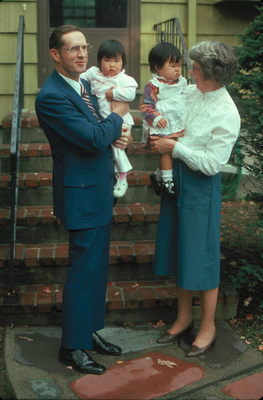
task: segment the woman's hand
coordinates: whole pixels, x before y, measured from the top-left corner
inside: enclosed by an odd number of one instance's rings
[[[173,139],[161,138],[157,136],[151,136],[150,139],[150,148],[162,154],[165,153],[172,153],[173,150],[175,145],[176,145],[176,141]]]
[[[170,139],[171,138],[175,140],[176,140],[180,137],[184,136],[185,131],[184,129],[178,132],[174,133],[173,133],[166,137]]]
[[[170,134],[169,136],[161,137],[154,135],[150,136],[149,141],[149,142],[151,149],[156,151],[160,153],[170,153],[172,152],[178,138],[184,135],[185,130],[181,130],[181,131],[174,133]]]

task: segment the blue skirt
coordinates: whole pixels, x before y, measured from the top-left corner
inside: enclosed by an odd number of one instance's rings
[[[209,290],[219,286],[220,276],[220,225],[221,203],[221,174],[208,176],[198,171],[191,170],[186,164],[179,160],[174,160],[174,167],[173,172],[178,194],[177,197],[162,196],[160,214],[158,226],[154,266],[154,272],[158,275],[175,276],[178,287],[190,290]]]

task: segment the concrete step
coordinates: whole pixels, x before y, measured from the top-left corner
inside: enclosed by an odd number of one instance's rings
[[[18,185],[19,187],[18,202],[19,206],[29,205],[32,206],[40,205],[38,206],[51,205],[52,203],[52,174],[50,173],[35,172],[35,173],[19,173]],[[129,172],[128,177],[129,188],[125,196],[117,201],[120,204],[130,204],[138,202],[138,200],[145,203],[154,203],[159,202],[159,198],[154,192],[150,183],[150,175],[151,171],[132,171]],[[6,174],[0,174],[0,204],[4,207],[8,207],[10,203],[10,175]]]
[[[17,209],[17,233],[16,237],[18,243],[33,243],[56,242],[65,242],[68,238],[68,233],[53,215],[52,206],[24,206]],[[123,237],[126,240],[139,240],[146,239],[154,240],[156,233],[156,224],[159,214],[159,204],[138,204],[130,204],[126,206],[116,205],[113,211],[112,240],[121,240]],[[0,225],[2,228],[0,232],[0,243],[8,243],[10,239],[10,208],[0,209]]]
[[[19,148],[20,150],[20,161],[19,166],[20,172],[51,172],[53,163],[52,160],[50,147],[48,143],[21,143]],[[134,170],[154,170],[158,164],[159,156],[157,153],[152,152],[142,144],[137,142],[135,142],[127,148],[127,153]],[[6,143],[1,145],[0,153],[1,161],[1,169],[2,173],[9,172],[10,168],[10,145]]]

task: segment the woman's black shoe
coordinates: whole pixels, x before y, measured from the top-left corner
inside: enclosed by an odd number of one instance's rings
[[[174,334],[170,334],[168,331],[162,335],[157,339],[157,343],[160,344],[164,344],[175,343],[177,339],[179,339],[182,335],[187,333],[194,329],[194,327],[193,320],[185,329],[178,333]]]
[[[61,347],[59,353],[59,361],[70,366],[81,372],[88,374],[94,374],[99,375],[104,373],[106,369],[104,366],[98,363],[90,357],[86,350],[78,349],[68,349]]]
[[[206,346],[202,347],[199,347],[195,345],[192,345],[188,351],[186,353],[186,357],[195,357],[203,354],[208,350],[215,344],[216,340],[216,332],[210,342]]]
[[[120,355],[122,352],[121,348],[118,346],[108,342],[103,338],[96,332],[92,334],[93,340],[93,350],[99,353],[109,355]]]

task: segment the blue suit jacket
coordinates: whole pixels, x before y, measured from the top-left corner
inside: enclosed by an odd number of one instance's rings
[[[50,144],[53,158],[53,192],[54,214],[61,219],[67,229],[82,229],[103,226],[109,223],[112,217],[114,173],[114,162],[112,154],[111,145],[121,134],[122,118],[114,112],[105,119],[98,122],[87,105],[74,89],[54,70],[41,89],[36,99],[35,107],[39,123],[46,135]],[[97,110],[97,102],[95,97],[91,95],[92,100]],[[84,84],[89,91],[89,83],[83,80]]]

